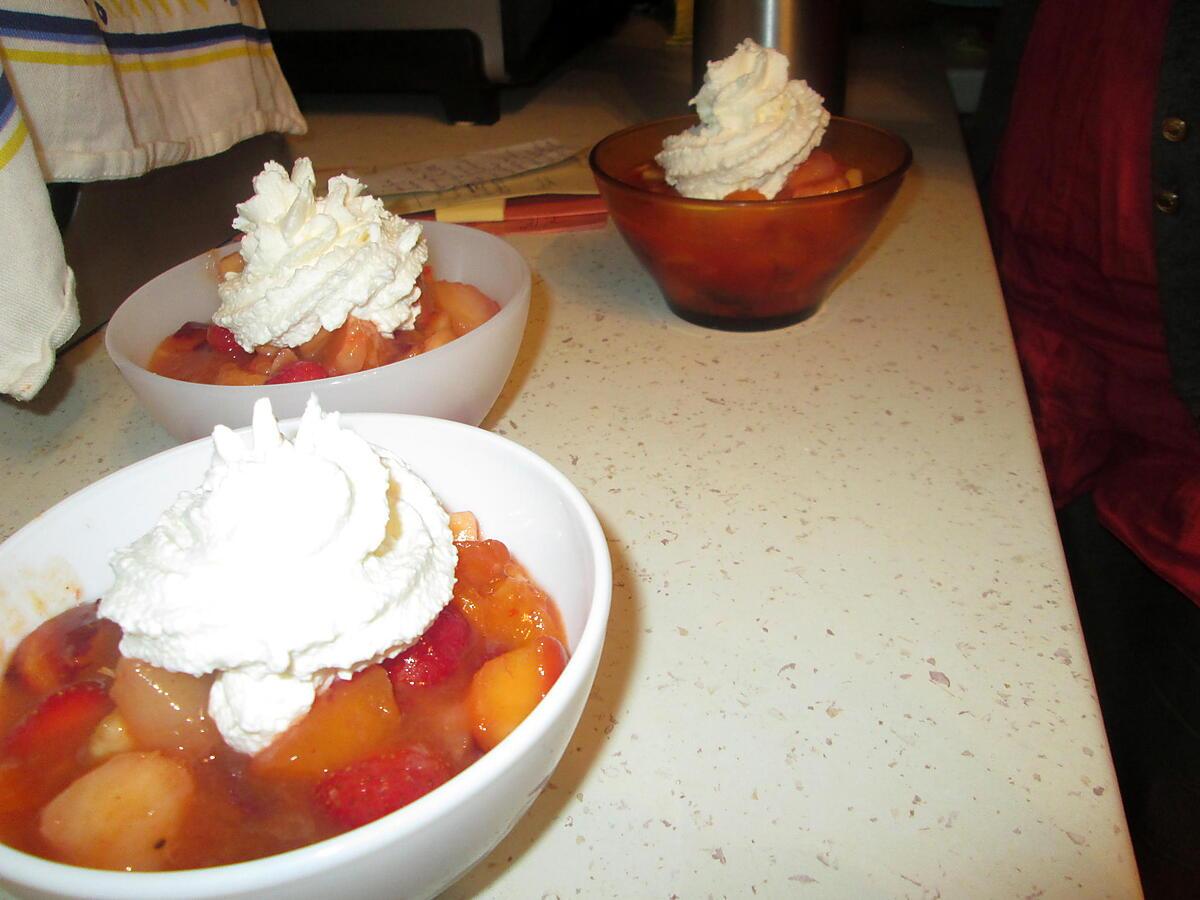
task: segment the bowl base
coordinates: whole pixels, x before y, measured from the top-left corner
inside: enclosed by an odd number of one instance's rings
[[[684,320],[700,326],[717,330],[740,332],[748,332],[774,330],[800,323],[812,317],[822,307],[819,303],[794,312],[770,316],[722,316],[705,313],[682,307],[667,299],[667,305],[672,312]]]

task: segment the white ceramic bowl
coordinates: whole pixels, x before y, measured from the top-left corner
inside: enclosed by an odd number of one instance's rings
[[[531,278],[527,263],[509,244],[495,236],[463,226],[423,222],[436,278],[473,284],[501,305],[501,311],[483,325],[440,348],[403,361],[351,375],[300,383],[257,386],[228,386],[195,384],[162,377],[145,369],[156,346],[187,321],[209,322],[217,306],[215,260],[233,247],[202,254],[167,271],[140,288],[121,305],[108,323],[105,338],[106,350],[152,417],[181,442],[205,436],[219,423],[237,427],[249,424],[254,400],[268,395],[279,418],[299,417],[310,393],[317,393],[325,409],[347,412],[386,412],[433,416],[478,425],[493,405],[510,372],[518,350],[528,314]]]
[[[26,897],[111,898],[115,900],[230,897],[342,898],[369,897],[421,898],[445,888],[492,849],[533,802],[560,759],[581,715],[599,662],[611,599],[611,562],[603,532],[588,504],[564,476],[532,452],[486,431],[445,420],[389,414],[345,415],[344,423],[373,443],[393,450],[430,484],[447,508],[475,511],[485,536],[502,540],[559,605],[572,654],[557,683],[528,718],[492,751],[435,791],[378,821],[314,845],[248,863],[171,873],[124,873],[92,870],[54,863],[0,845],[0,886]],[[212,457],[210,438],[168,450],[100,480],[42,514],[0,546],[0,667],[21,637],[42,620],[85,598],[100,597],[111,582],[109,554],[146,531],[180,491],[197,486]]]

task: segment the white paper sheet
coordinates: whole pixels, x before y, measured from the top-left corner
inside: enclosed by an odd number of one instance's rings
[[[570,157],[576,152],[556,140],[548,138],[457,157],[436,159],[390,167],[359,176],[371,194],[382,196],[413,193],[442,192],[489,182],[553,165]]]

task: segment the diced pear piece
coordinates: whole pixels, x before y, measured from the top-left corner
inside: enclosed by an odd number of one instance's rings
[[[87,749],[88,753],[93,759],[100,760],[110,757],[118,753],[127,752],[135,749],[135,744],[124,719],[118,711],[114,710],[98,724],[89,739]]]
[[[159,752],[128,752],[113,756],[97,768],[75,780],[42,810],[39,825],[41,834],[60,859],[71,864],[106,869],[154,872],[168,866],[178,832],[196,791],[187,764]]]
[[[206,713],[211,677],[198,677],[165,670],[141,661],[122,658],[118,664],[110,694],[124,720],[131,735],[139,747],[181,752],[191,760],[210,754],[219,743],[220,737],[215,725]]]

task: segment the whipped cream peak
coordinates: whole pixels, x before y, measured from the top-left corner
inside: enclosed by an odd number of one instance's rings
[[[183,493],[147,534],[113,556],[114,584],[101,601],[100,614],[117,622],[124,630],[121,653],[163,668],[198,675],[216,672],[208,711],[229,746],[246,753],[258,752],[307,712],[319,692],[329,683],[397,653],[417,640],[452,596],[457,557],[447,515],[426,484],[394,456],[340,427],[337,413],[323,414],[314,396],[310,400],[293,441],[282,436],[266,398],[255,403],[251,443],[220,425],[214,432],[214,461],[199,489]]]
[[[240,250],[245,266],[218,285],[220,304],[212,321],[231,330],[239,344],[248,351],[264,343],[292,348],[310,339],[322,328],[333,331],[351,315],[373,323],[383,335],[413,328],[420,311],[418,279],[429,255],[420,225],[388,212],[380,199],[364,193],[362,183],[344,174],[329,179],[325,196],[315,197],[316,180],[310,159],[299,158],[290,173],[273,160],[253,179],[254,196],[239,205],[233,226],[244,234]]]
[[[756,190],[769,200],[779,193],[793,167],[806,160],[823,138],[829,119],[822,97],[801,80],[788,80],[788,61],[782,54],[746,38],[727,59],[709,62],[701,89],[692,100],[700,120],[696,126],[664,139],[662,151],[654,158],[664,169],[666,180],[683,196],[701,199],[720,199],[738,190]]]

